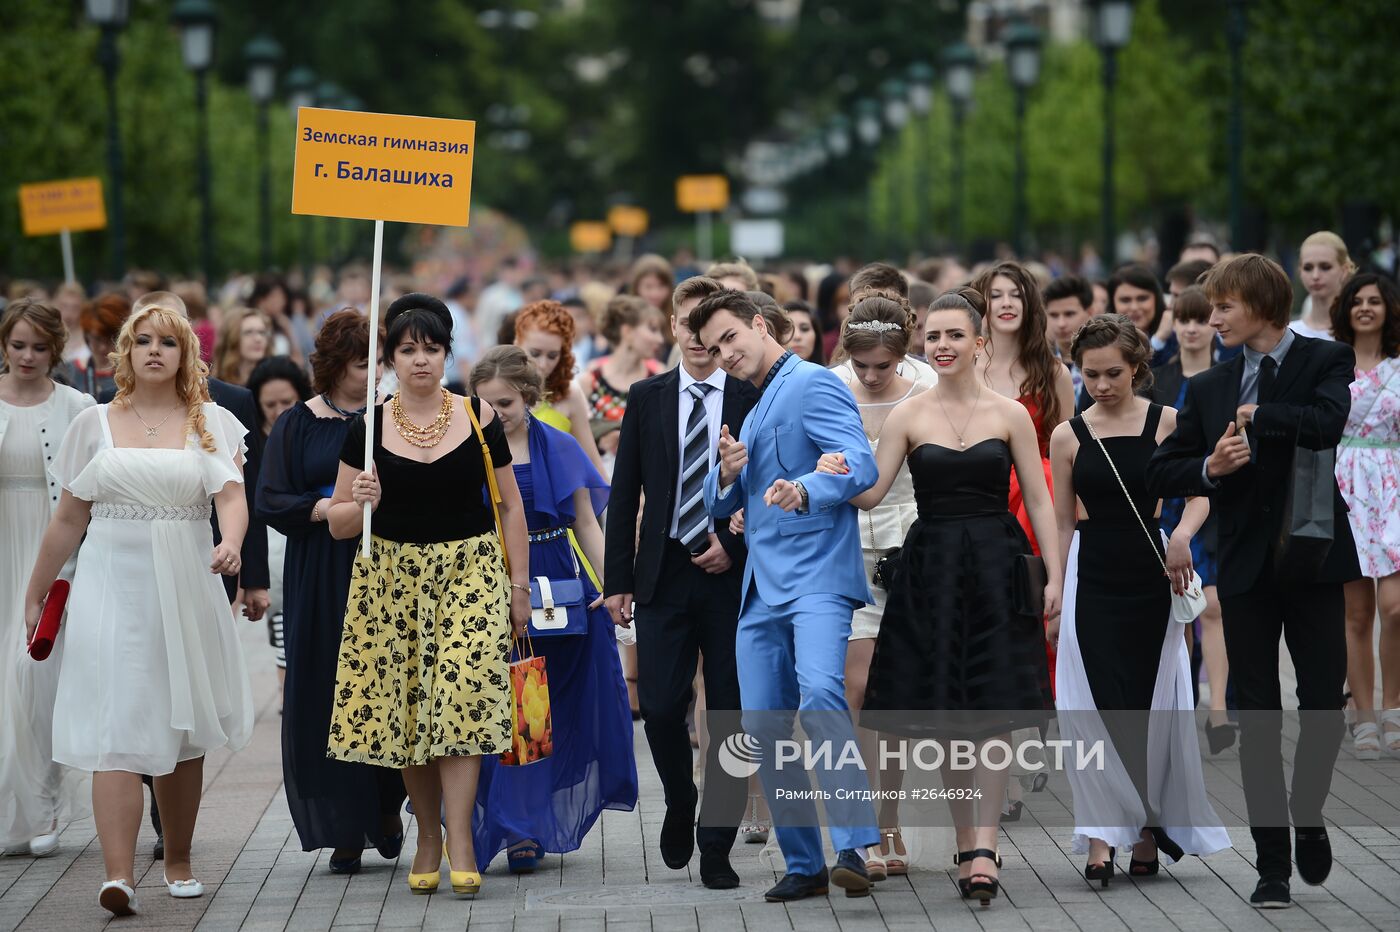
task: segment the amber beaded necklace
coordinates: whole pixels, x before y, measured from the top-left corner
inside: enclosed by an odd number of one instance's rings
[[[390,402],[391,414],[398,432],[405,441],[417,447],[427,449],[434,447],[440,443],[450,426],[452,415],[452,396],[446,389],[442,389],[442,404],[436,419],[429,425],[425,426],[414,423],[404,412],[397,395]]]

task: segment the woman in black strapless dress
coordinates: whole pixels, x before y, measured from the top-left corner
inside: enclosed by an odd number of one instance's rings
[[[1060,583],[1053,510],[1043,475],[1034,423],[1022,405],[983,386],[975,375],[975,358],[982,348],[981,317],[962,296],[949,292],[932,303],[925,324],[925,350],[940,379],[934,387],[899,404],[885,422],[877,455],[880,481],[851,502],[866,510],[880,503],[906,459],[914,484],[919,515],[898,555],[869,675],[862,725],[883,732],[918,737],[970,739],[978,743],[974,769],[943,768],[944,788],[964,798],[949,800],[958,840],[959,884],[965,895],[988,902],[998,893],[996,838],[1009,771],[983,764],[980,745],[992,739],[1008,740],[1012,729],[1044,722],[1052,704],[1041,617],[1016,612],[1015,581],[1019,558],[1032,552],[1024,532],[1006,505],[1012,465],[1026,478],[1023,497],[1046,560],[1045,612],[1058,613]],[[818,468],[842,469],[839,455],[827,455]]]
[[[1069,772],[1075,812],[1073,851],[1087,854],[1086,877],[1108,887],[1117,849],[1132,846],[1129,874],[1141,877],[1159,873],[1159,849],[1174,861],[1188,854],[1209,854],[1230,844],[1207,800],[1191,711],[1194,707],[1184,628],[1171,620],[1171,592],[1189,581],[1192,569],[1191,538],[1210,513],[1207,499],[1191,499],[1169,543],[1163,542],[1156,517],[1159,501],[1147,492],[1146,469],[1154,450],[1175,429],[1176,411],[1136,396],[1147,378],[1150,350],[1135,325],[1122,315],[1106,314],[1093,319],[1075,336],[1072,353],[1095,403],[1087,412],[1057,427],[1050,442],[1061,550],[1065,560],[1064,616],[1050,625],[1059,641],[1055,696],[1062,739],[1087,743],[1102,741],[1113,749],[1106,767]]]

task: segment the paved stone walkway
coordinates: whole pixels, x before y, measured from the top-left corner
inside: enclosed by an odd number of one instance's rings
[[[661,864],[656,844],[664,807],[640,728],[636,731],[643,797],[636,812],[606,814],[578,852],[548,859],[536,875],[515,878],[498,865],[485,875],[482,895],[474,902],[448,895],[412,896],[404,884],[410,856],[392,864],[367,851],[363,873],[347,879],[327,871],[328,852],[301,852],[281,792],[276,688],[261,627],[249,625],[244,638],[259,700],[259,723],[251,745],[239,753],[211,755],[206,764],[206,793],[196,837],[196,867],[209,892],[203,899],[178,901],[167,896],[149,853],[153,837],[145,827],[138,848],[140,916],[111,922],[113,929],[290,932],[351,928],[471,930],[475,932],[732,932],[872,932],[932,929],[1136,930],[1373,929],[1400,929],[1400,833],[1382,828],[1332,829],[1337,864],[1325,888],[1306,888],[1294,879],[1294,909],[1262,913],[1246,903],[1254,881],[1248,832],[1230,830],[1238,849],[1166,869],[1158,878],[1136,884],[1121,875],[1105,893],[1084,883],[1081,857],[1068,852],[1068,831],[1041,827],[1030,808],[1050,822],[1062,801],[1052,791],[1035,795],[1022,821],[1004,827],[1003,895],[988,909],[961,901],[942,852],[931,866],[879,884],[875,895],[866,899],[822,898],[785,907],[762,902],[761,893],[776,877],[758,858],[758,846],[736,846],[734,863],[744,883],[738,891],[710,892],[699,885],[697,860],[688,871],[670,871]],[[91,819],[66,827],[59,854],[49,859],[0,859],[0,930],[95,930],[110,922],[95,900],[103,867]],[[1400,760],[1362,768],[1344,752],[1335,793],[1359,811],[1395,817]],[[1238,767],[1229,752],[1207,763],[1238,780]]]

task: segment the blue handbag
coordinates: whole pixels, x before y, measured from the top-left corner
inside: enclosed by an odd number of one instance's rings
[[[587,618],[582,581],[578,576],[578,565],[575,557],[574,564],[576,576],[572,579],[553,579],[543,576],[532,577],[530,581],[530,596],[532,615],[528,626],[530,635],[538,637],[573,635],[584,635],[587,630]]]

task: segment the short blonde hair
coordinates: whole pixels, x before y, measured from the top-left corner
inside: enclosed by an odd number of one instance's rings
[[[705,271],[705,276],[717,281],[727,277],[733,277],[740,278],[745,284],[744,290],[751,291],[760,291],[757,274],[749,264],[741,258],[734,261],[713,264]]]
[[[1357,271],[1357,266],[1350,256],[1344,240],[1336,233],[1329,231],[1318,231],[1307,237],[1300,246],[1300,251],[1309,246],[1322,246],[1330,248],[1335,251],[1338,263],[1342,265],[1348,275],[1353,274]]]

